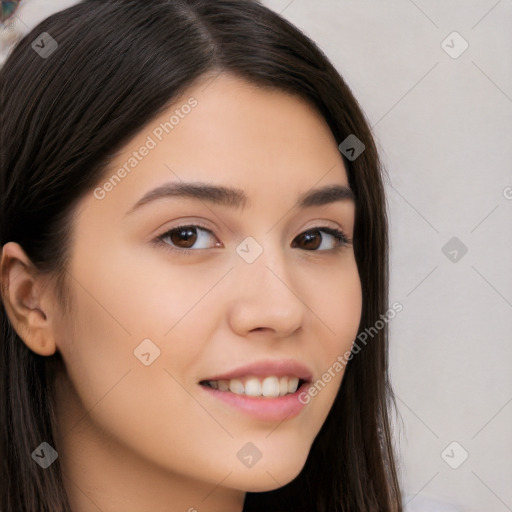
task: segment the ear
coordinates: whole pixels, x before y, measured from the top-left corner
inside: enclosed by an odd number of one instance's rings
[[[12,326],[19,336],[32,351],[43,356],[48,356],[54,354],[56,350],[56,337],[54,321],[58,318],[54,311],[56,304],[51,294],[51,289],[48,276],[39,273],[19,244],[14,242],[9,242],[3,245],[0,262],[0,283],[3,303]]]

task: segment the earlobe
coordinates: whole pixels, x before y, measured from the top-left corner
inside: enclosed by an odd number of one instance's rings
[[[3,247],[0,262],[0,276],[2,299],[6,312],[12,326],[18,335],[31,350],[39,355],[46,356],[54,354],[56,350],[54,327],[51,321],[53,317],[50,308],[52,303],[51,298],[48,294],[48,277],[39,273],[20,245],[14,242],[8,242]]]

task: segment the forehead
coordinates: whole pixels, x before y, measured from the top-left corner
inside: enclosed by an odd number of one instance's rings
[[[204,78],[186,91],[166,110],[140,130],[134,138],[117,153],[99,185],[111,184],[106,198],[122,206],[126,211],[149,190],[170,182],[191,181],[229,186],[242,190],[250,198],[282,202],[287,195],[294,201],[310,188],[335,184],[348,185],[345,167],[334,138],[325,120],[310,104],[301,98],[276,89],[261,88],[244,80],[222,72],[215,78]]]

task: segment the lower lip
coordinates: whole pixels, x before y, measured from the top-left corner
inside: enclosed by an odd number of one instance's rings
[[[273,398],[263,397],[253,397],[226,391],[220,391],[207,386],[198,385],[211,396],[218,399],[231,406],[259,420],[269,422],[281,422],[295,417],[302,411],[306,404],[299,402],[299,394],[307,388],[308,384],[304,383],[295,393]]]

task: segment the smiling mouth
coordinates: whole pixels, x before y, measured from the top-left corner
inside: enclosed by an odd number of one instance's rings
[[[264,378],[260,378],[255,376],[248,376],[243,378],[236,378],[228,380],[204,380],[199,383],[200,385],[211,388],[218,391],[254,397],[275,398],[284,396],[296,393],[297,391],[306,381],[295,376],[268,376]]]

